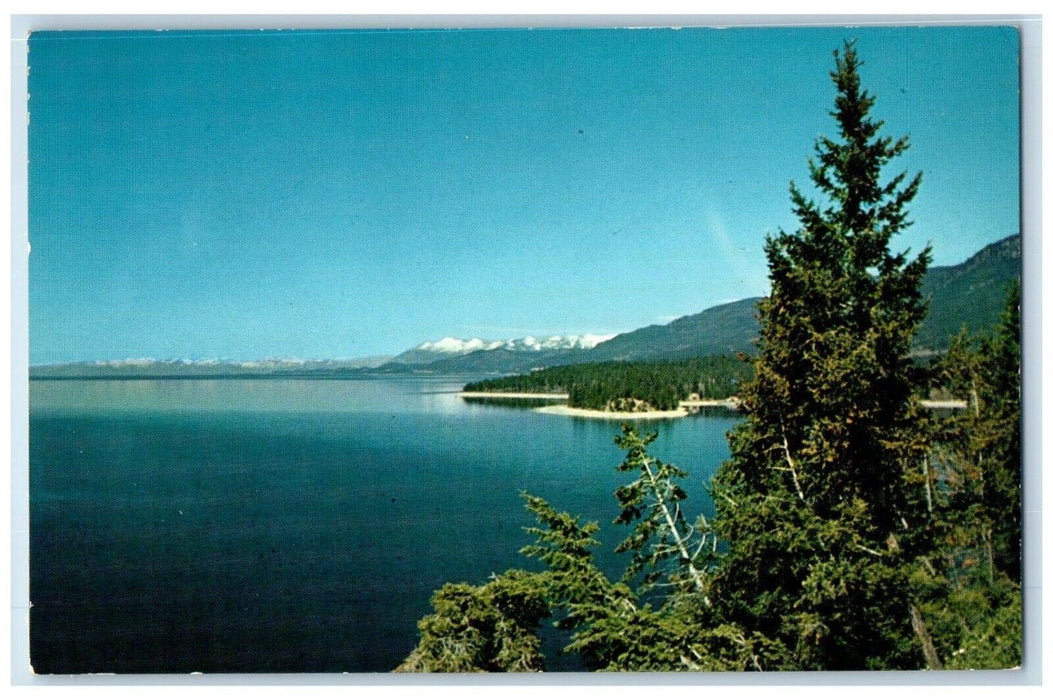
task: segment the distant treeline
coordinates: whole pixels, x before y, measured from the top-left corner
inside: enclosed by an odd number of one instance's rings
[[[752,378],[752,365],[724,355],[674,361],[621,362],[615,361],[558,366],[532,372],[528,374],[484,380],[466,385],[464,391],[507,391],[569,394],[569,406],[605,410],[628,399],[636,399],[655,409],[664,410],[676,408],[679,402],[697,393],[701,398],[722,399],[737,394],[742,383]]]

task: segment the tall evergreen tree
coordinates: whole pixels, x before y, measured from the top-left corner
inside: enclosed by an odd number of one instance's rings
[[[906,206],[919,190],[920,174],[908,180],[905,172],[883,180],[883,167],[909,147],[907,137],[894,140],[878,134],[883,123],[869,116],[875,99],[860,87],[860,63],[852,43],[835,55],[837,140],[820,136],[808,168],[820,201],[813,201],[791,182],[790,195],[800,227],[795,233],[779,232],[766,241],[772,294],[758,305],[761,333],[754,379],[741,394],[747,419],[731,434],[731,457],[714,478],[719,532],[729,547],[714,578],[714,597],[724,603],[728,620],[783,642],[798,668],[829,669],[917,666],[928,633],[909,592],[907,568],[924,546],[925,519],[920,490],[909,483],[925,455],[912,394],[911,340],[926,311],[919,288],[930,258],[928,248],[915,258],[891,251],[890,240],[908,225]]]

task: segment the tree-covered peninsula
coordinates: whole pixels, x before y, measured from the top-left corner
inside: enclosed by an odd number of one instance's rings
[[[669,410],[677,408],[679,402],[690,398],[723,399],[736,395],[752,376],[752,366],[743,360],[724,356],[714,356],[679,361],[607,362],[558,366],[535,371],[528,374],[484,380],[467,384],[463,389],[467,392],[512,392],[567,393],[570,407],[604,410],[624,409],[630,403],[651,410]]]

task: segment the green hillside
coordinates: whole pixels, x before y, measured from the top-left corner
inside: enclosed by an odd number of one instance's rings
[[[729,355],[740,351],[751,352],[759,329],[755,316],[755,307],[760,298],[749,298],[709,308],[700,313],[680,318],[666,325],[653,325],[620,335],[596,346],[590,353],[590,361],[660,359],[672,360],[711,355]]]
[[[1021,278],[1021,244],[1019,235],[1014,235],[987,246],[961,264],[953,266],[931,268],[922,285],[922,293],[929,301],[929,312],[915,339],[915,347],[920,350],[942,350],[947,348],[949,340],[965,326],[972,332],[984,332],[995,326],[1004,306],[1007,287],[1013,281]]]

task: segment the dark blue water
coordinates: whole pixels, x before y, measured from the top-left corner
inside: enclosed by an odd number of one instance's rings
[[[30,418],[31,660],[37,673],[286,672],[388,671],[399,663],[416,643],[416,620],[429,612],[429,595],[446,581],[482,582],[493,572],[534,565],[516,551],[529,540],[522,528],[532,523],[519,495],[524,489],[601,525],[602,564],[617,575],[619,563],[610,550],[626,533],[610,523],[617,511],[612,493],[625,477],[614,470],[623,455],[613,444],[617,423],[544,415],[526,409],[469,405],[452,393],[464,379],[420,380],[32,381]],[[712,510],[704,485],[727,452],[724,436],[735,420],[725,415],[646,423],[660,433],[654,453],[692,472],[686,484],[691,512]]]

